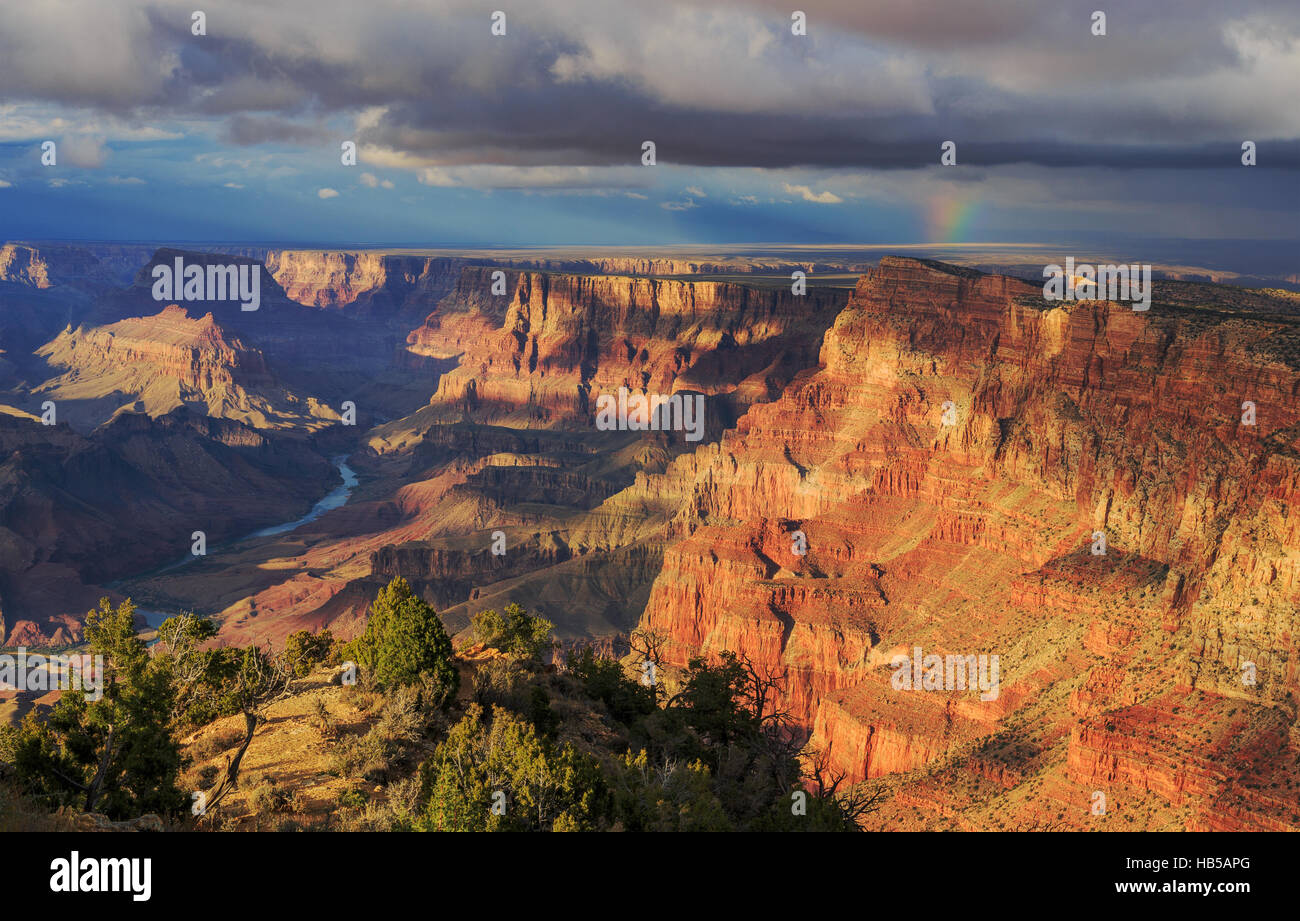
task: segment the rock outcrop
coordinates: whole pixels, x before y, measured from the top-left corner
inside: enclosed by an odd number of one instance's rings
[[[79,247],[51,244],[37,246],[20,243],[6,243],[0,246],[0,281],[40,289],[86,281],[108,281],[111,276],[110,270],[89,250]]]
[[[999,769],[1032,773],[1038,759],[1086,790],[1134,786],[1164,794],[1190,785],[1188,751],[1197,749],[1230,786],[1250,768],[1291,783],[1296,771],[1283,741],[1296,720],[1300,532],[1294,510],[1300,485],[1300,352],[1295,300],[1241,294],[1247,303],[1202,302],[1203,288],[1163,285],[1149,314],[1109,302],[1044,303],[1038,289],[1019,281],[914,260],[887,258],[864,278],[826,336],[817,373],[802,376],[773,403],[755,405],[720,442],[677,459],[663,475],[644,475],[611,507],[680,494],[663,559],[641,625],[666,635],[671,662],[727,648],[789,675],[785,704],[840,770],[860,779],[972,760],[977,746],[1015,741]],[[927,654],[1000,656],[999,692],[896,690],[890,660],[919,646]],[[1248,716],[1228,754],[1225,736],[1196,739],[1129,732],[1133,720],[1157,727],[1194,697],[1207,695]],[[1037,733],[1019,724],[1032,712],[1047,722]],[[1045,702],[1074,693],[1075,711]],[[1253,405],[1253,424],[1243,423],[1244,403]]]
[[[493,268],[472,267],[464,269],[454,290],[407,340],[410,351],[430,357],[459,359],[459,366],[441,377],[438,388],[420,422],[453,418],[535,427],[591,427],[598,397],[625,387],[636,393],[694,392],[708,395],[715,433],[755,402],[774,398],[785,381],[812,362],[821,336],[845,295],[816,288],[798,297],[785,288],[752,288],[734,284],[610,276],[555,275],[536,272],[505,271],[505,294],[493,295]]]
[[[562,275],[637,276],[743,275],[764,274],[788,276],[797,269],[811,275],[859,271],[866,266],[860,260],[834,263],[817,260],[800,261],[747,258],[719,259],[690,259],[619,255],[584,258],[503,252],[485,256],[458,256],[385,253],[376,251],[312,250],[272,250],[261,252],[239,250],[242,255],[263,259],[268,271],[292,300],[306,305],[361,314],[404,315],[424,309],[413,318],[417,321],[456,286],[464,267],[497,267]]]
[[[421,257],[369,252],[271,250],[265,257],[266,270],[284,290],[289,298],[301,304],[345,312],[351,315],[399,320],[409,328],[429,313],[431,308],[454,287],[462,269],[475,260],[447,257]]]
[[[213,417],[237,419],[259,428],[279,428],[304,433],[338,422],[339,414],[311,397],[302,399],[283,390],[268,367],[264,355],[221,329],[210,312],[194,318],[174,303],[153,316],[127,319],[103,327],[68,329],[36,352],[53,367],[68,370],[33,391],[41,398],[68,404],[68,421],[91,429],[125,405],[155,415],[164,415],[180,405],[196,405]]]

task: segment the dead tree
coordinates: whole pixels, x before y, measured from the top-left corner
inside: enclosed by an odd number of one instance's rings
[[[780,706],[786,693],[789,674],[788,666],[777,667],[757,664],[745,654],[739,654],[737,659],[744,671],[744,681],[742,692],[746,706],[753,715],[759,730],[784,732],[793,724],[793,718],[789,710]]]
[[[650,665],[650,680],[648,684],[653,702],[657,708],[660,695],[659,671],[663,658],[663,649],[668,640],[668,636],[659,632],[642,628],[632,632],[630,639],[631,651],[641,656],[642,662]]]
[[[260,722],[264,721],[265,710],[273,703],[288,696],[292,678],[292,671],[281,657],[273,656],[269,649],[265,652],[255,647],[247,647],[232,686],[223,687],[236,700],[245,720],[245,734],[241,744],[233,755],[227,754],[224,770],[203,798],[205,814],[217,808],[232,790],[237,789],[240,765]]]
[[[804,748],[805,771],[815,797],[835,801],[843,816],[855,825],[860,825],[860,820],[868,814],[877,810],[890,794],[883,784],[875,784],[865,781],[842,788],[848,772],[831,768],[828,751],[809,747]]]
[[[226,755],[224,768],[210,789],[202,792],[201,807],[205,815],[217,808],[233,789],[237,789],[240,766],[266,708],[272,703],[288,695],[293,676],[292,670],[282,656],[251,646],[241,650],[203,648],[216,633],[213,623],[188,612],[168,621],[159,632],[159,649],[170,657],[175,690],[174,720],[180,724],[191,706],[200,703],[219,709],[228,708],[232,702],[245,721],[244,738],[235,753]]]
[[[789,667],[756,664],[747,654],[741,654],[736,658],[743,670],[741,693],[743,704],[752,716],[759,749],[765,758],[774,781],[780,789],[790,789],[798,780],[798,760],[807,740],[784,701],[788,687]]]

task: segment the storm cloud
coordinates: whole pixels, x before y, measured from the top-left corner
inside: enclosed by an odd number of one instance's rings
[[[1271,142],[1261,167],[1300,167],[1300,112],[1291,95],[1300,78],[1300,10],[1294,3],[1135,2],[1109,5],[1106,36],[1092,36],[1087,6],[1014,2],[954,4],[937,0],[804,4],[808,35],[791,35],[789,6],[766,2],[643,4],[547,1],[507,11],[507,35],[491,36],[487,9],[477,4],[326,0],[269,4],[242,1],[205,4],[207,35],[191,35],[191,3],[106,4],[85,0],[57,5],[8,5],[0,10],[0,84],[6,102],[40,102],[159,126],[200,118],[234,144],[326,142],[325,119],[347,119],[357,142],[379,159],[411,168],[467,166],[613,166],[637,164],[642,140],[653,139],[664,162],[695,166],[913,168],[937,161],[941,141],[954,140],[962,164],[1198,168],[1234,161],[1242,141]]]

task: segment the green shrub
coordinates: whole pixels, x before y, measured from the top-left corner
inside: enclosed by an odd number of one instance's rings
[[[315,668],[329,661],[335,654],[335,641],[331,631],[327,629],[314,634],[304,630],[297,631],[289,635],[286,641],[284,652],[285,660],[295,677],[305,677]]]
[[[539,735],[526,720],[505,710],[497,710],[488,723],[481,707],[472,703],[466,716],[452,730],[420,770],[424,808],[418,827],[432,831],[556,831],[593,830],[606,824],[611,807],[608,789],[595,759],[567,745],[557,745]]]
[[[471,680],[472,700],[486,708],[502,707],[517,712],[523,712],[528,704],[528,672],[513,660],[496,659],[483,662],[474,670]]]
[[[540,660],[542,653],[551,646],[551,636],[554,626],[549,620],[529,615],[519,604],[511,603],[502,615],[495,610],[482,610],[471,619],[471,633],[477,641],[488,647],[497,649],[513,658],[526,661]]]
[[[647,688],[627,676],[623,667],[619,662],[599,656],[590,646],[572,651],[567,660],[566,667],[582,684],[586,694],[603,702],[616,720],[627,725],[631,725],[641,718],[655,711],[655,703]]]
[[[442,703],[454,697],[459,684],[459,677],[453,662],[452,643],[435,611],[413,592],[406,580],[399,576],[382,589],[370,607],[370,614],[364,633],[348,647],[347,653],[381,686],[416,683],[425,674],[440,700],[431,703]]]

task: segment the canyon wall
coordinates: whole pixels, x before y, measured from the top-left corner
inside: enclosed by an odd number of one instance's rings
[[[359,311],[393,310],[406,311],[424,307],[424,314],[456,285],[462,269],[472,266],[509,268],[519,271],[569,275],[635,276],[665,276],[778,274],[787,276],[797,270],[813,275],[862,270],[863,262],[832,263],[818,260],[799,261],[740,258],[721,260],[646,257],[633,255],[580,258],[500,252],[487,256],[438,256],[360,251],[322,250],[270,250],[263,253],[241,250],[239,254],[263,259],[268,271],[294,301],[312,306]]]
[[[409,326],[419,322],[454,286],[462,269],[476,260],[462,258],[409,256],[369,252],[271,250],[264,256],[267,271],[285,291],[290,299],[309,306],[345,311],[351,314],[405,320]]]
[[[861,261],[830,262],[815,260],[804,261],[745,257],[730,259],[693,259],[637,256],[633,255],[580,258],[549,257],[539,255],[531,257],[508,257],[501,260],[502,264],[541,271],[574,274],[674,276],[705,275],[744,275],[757,274],[788,275],[797,270],[813,275],[821,273],[840,273],[864,270],[865,263]]]
[[[786,288],[751,288],[733,284],[611,276],[554,275],[536,272],[506,271],[506,294],[493,296],[491,267],[464,268],[455,289],[408,339],[409,349],[419,355],[459,359],[459,366],[443,376],[430,404],[443,419],[468,415],[479,421],[509,420],[532,427],[589,427],[598,396],[626,387],[635,392],[669,394],[686,390],[719,398],[709,402],[727,415],[715,421],[729,425],[734,414],[759,400],[771,399],[792,375],[812,362],[821,334],[844,299],[843,293],[815,289],[796,297]]]
[[[905,772],[964,757],[1054,695],[1075,692],[1075,708],[1049,711],[1070,746],[1053,754],[1080,784],[1122,784],[1160,752],[1172,764],[1177,740],[1153,735],[1145,748],[1114,728],[1117,713],[1136,705],[1177,708],[1208,694],[1255,714],[1278,712],[1293,727],[1299,680],[1295,645],[1300,584],[1300,532],[1295,511],[1300,477],[1300,384],[1294,303],[1233,310],[1180,297],[1177,284],[1160,288],[1149,314],[1108,302],[1043,303],[1040,290],[1022,282],[914,260],[888,258],[866,275],[824,339],[817,373],[801,376],[774,402],[755,405],[720,442],[678,458],[664,474],[646,474],[608,506],[679,496],[663,561],[641,624],[666,636],[670,662],[731,648],[768,669],[788,669],[786,705],[838,768],[857,778]],[[927,654],[1000,656],[1000,687],[994,700],[978,692],[895,690],[891,658],[919,646]],[[1255,425],[1242,424],[1245,401],[1255,404]],[[1105,554],[1093,554],[1097,530],[1106,536]],[[806,537],[807,554],[796,553],[795,531]],[[1242,683],[1246,663],[1256,683]]]
[[[113,270],[117,267],[112,257],[117,255],[115,247],[105,251],[111,259],[106,263],[88,249],[64,244],[46,244],[32,245],[16,242],[0,244],[0,281],[40,289],[83,282],[107,283],[117,278]]]

